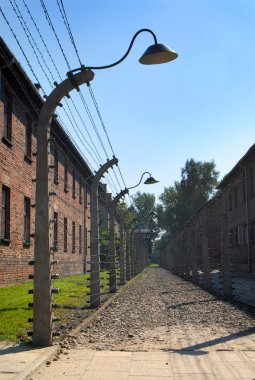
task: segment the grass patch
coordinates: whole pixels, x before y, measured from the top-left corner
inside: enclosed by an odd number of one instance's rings
[[[155,263],[153,263],[149,265],[151,266],[149,267],[159,267],[159,264]]]
[[[32,280],[22,284],[0,288],[0,340],[17,341],[15,342],[22,341],[28,342],[31,340],[27,335],[27,330],[32,329],[32,324],[28,322],[28,318],[33,318],[33,309],[28,307],[28,303],[33,301],[33,295],[28,294],[28,290],[33,288],[33,282]],[[53,288],[60,288],[60,293],[54,295],[54,300],[53,302],[58,304],[62,307],[54,310],[54,315],[59,317],[66,316],[71,310],[88,305],[89,299],[88,293],[90,292],[89,284],[90,280],[90,274],[79,275],[64,277],[53,281]],[[103,293],[108,291],[108,272],[104,271],[100,273],[102,289],[101,290]]]
[[[29,281],[23,284],[16,285],[0,288],[0,340],[18,341],[23,339],[28,340],[26,330],[29,329],[30,325],[27,321],[29,317],[32,317],[33,312],[31,308],[28,307],[28,303],[33,301],[33,296],[28,294],[29,289],[33,288],[33,281]]]

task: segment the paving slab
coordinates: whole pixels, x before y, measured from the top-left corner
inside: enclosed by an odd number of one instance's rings
[[[61,379],[92,380],[140,380],[162,380],[166,379],[181,380],[185,379],[200,380],[224,379],[243,380],[255,380],[255,351],[205,351],[201,352],[181,350],[174,352],[134,352],[112,351],[90,351],[87,349],[72,349],[68,351],[67,355],[62,354],[56,357],[52,355],[53,347],[45,349],[30,349],[31,356],[28,355],[28,351],[16,350],[16,358],[14,361],[15,353],[10,349],[10,358],[6,352],[0,356],[0,380],[23,380],[27,379],[40,380],[46,379],[57,380]],[[44,363],[46,358],[50,358],[47,365]],[[36,365],[41,366],[36,371]],[[36,363],[33,361],[36,357]],[[24,360],[22,356],[24,353]]]
[[[15,379],[20,380],[25,379],[25,377],[40,365],[57,352],[58,346],[49,347],[43,348],[36,348],[32,346],[28,345],[21,344],[19,345],[11,343],[5,342],[1,342],[0,349],[0,380],[4,380]]]

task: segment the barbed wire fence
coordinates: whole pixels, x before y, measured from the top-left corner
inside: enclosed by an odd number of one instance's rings
[[[254,293],[251,295],[255,285],[255,276],[242,269],[246,264],[243,257],[233,256],[231,249],[236,239],[236,244],[241,244],[240,240],[247,245],[247,229],[241,237],[237,229],[234,237],[230,226],[230,217],[228,203],[229,188],[227,188],[201,208],[187,223],[181,232],[168,245],[160,255],[160,266],[181,277],[186,280],[198,285],[224,299],[229,300],[233,299],[254,307],[255,302]]]

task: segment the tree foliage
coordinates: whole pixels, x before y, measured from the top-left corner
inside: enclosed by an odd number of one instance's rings
[[[134,223],[136,217],[135,212],[133,207],[128,207],[127,203],[124,201],[118,203],[116,209],[116,213],[118,218],[121,219],[124,224],[125,227],[127,227]]]
[[[157,211],[159,227],[165,231],[165,236],[162,242],[170,239],[176,235],[183,227],[187,221],[211,196],[213,194],[218,183],[218,178],[219,174],[216,170],[214,161],[206,162],[195,161],[194,159],[190,159],[185,162],[185,167],[181,169],[181,180],[172,186],[165,188],[163,193],[159,197],[161,204],[157,205]]]
[[[156,203],[155,195],[153,194],[148,193],[144,192],[142,193],[138,191],[132,198],[134,206],[134,210],[136,214],[138,220],[139,228],[149,228],[149,227],[152,222],[152,218],[153,214],[156,210],[156,206],[155,201]]]

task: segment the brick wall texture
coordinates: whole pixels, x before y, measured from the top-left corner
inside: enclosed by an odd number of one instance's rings
[[[5,217],[2,203],[0,218],[1,237],[0,244],[0,286],[4,286],[23,282],[28,279],[28,275],[33,273],[33,266],[27,264],[34,258],[35,203],[36,157],[37,141],[37,117],[31,105],[20,93],[19,83],[9,74],[9,68],[2,70],[1,76],[0,111],[0,198],[3,204],[4,188],[10,192],[10,209],[9,218],[10,232],[8,237],[4,236],[3,226]],[[54,258],[59,260],[58,272],[62,275],[67,275],[84,273],[89,268],[88,264],[90,253],[90,185],[87,179],[91,176],[91,172],[61,127],[53,120],[52,127],[52,138],[50,150],[50,163],[52,167],[49,170],[50,191],[57,193],[50,197],[50,218],[55,221],[50,224],[50,233]],[[4,92],[6,88],[11,98],[12,107],[10,116],[11,128],[11,135],[9,139],[4,138],[5,113],[6,109],[4,105],[5,96]],[[24,240],[24,198],[30,199],[30,238]],[[25,156],[26,127],[28,116],[31,120],[32,131],[31,144],[31,154],[29,158]],[[39,103],[40,97],[35,95],[35,103]],[[29,94],[33,97],[34,90]],[[26,83],[29,89],[30,83]]]

